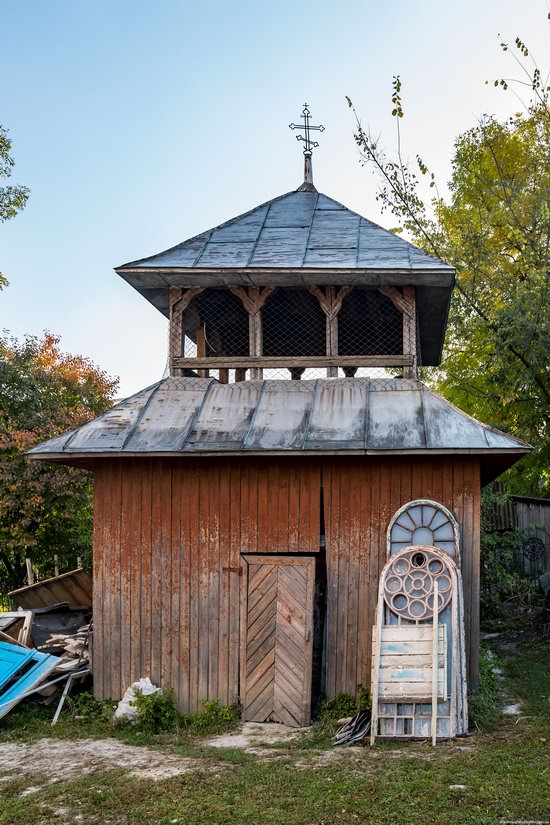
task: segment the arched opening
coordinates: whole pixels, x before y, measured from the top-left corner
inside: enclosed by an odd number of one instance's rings
[[[392,555],[406,547],[417,546],[437,547],[459,562],[460,553],[459,536],[459,527],[456,517],[446,506],[439,502],[431,500],[414,500],[401,507],[393,516],[388,529],[388,555]]]

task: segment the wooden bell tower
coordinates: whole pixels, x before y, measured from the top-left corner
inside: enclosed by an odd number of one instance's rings
[[[312,151],[319,144],[311,139],[311,131],[324,131],[324,127],[311,125],[307,103],[302,114],[302,124],[290,124],[304,147],[304,181],[296,189],[159,254],[119,267],[116,271],[168,316],[170,325],[169,363],[171,376],[216,377],[221,383],[268,378],[350,377],[372,374],[374,368],[383,368],[407,378],[417,377],[419,365],[439,364],[455,270],[316,190],[313,182]]]

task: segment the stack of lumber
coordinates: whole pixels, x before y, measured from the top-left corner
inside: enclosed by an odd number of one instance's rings
[[[43,652],[60,656],[60,661],[55,671],[66,672],[82,668],[90,665],[90,649],[89,645],[90,635],[90,624],[85,624],[77,629],[76,632],[67,634],[61,633],[52,633],[47,641],[37,649]]]

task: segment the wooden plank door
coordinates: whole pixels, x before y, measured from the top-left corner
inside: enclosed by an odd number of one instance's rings
[[[247,556],[246,591],[243,595],[246,600],[246,618],[243,646],[242,700],[244,709],[243,720],[260,722],[274,721],[297,727],[309,724],[311,703],[313,616],[315,561],[312,557],[271,556]]]

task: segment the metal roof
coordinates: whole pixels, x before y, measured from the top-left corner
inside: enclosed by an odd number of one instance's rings
[[[418,270],[433,270],[443,277],[442,283],[452,282],[454,270],[450,266],[418,249],[405,240],[386,230],[311,187],[314,191],[295,190],[267,202],[248,212],[158,254],[120,266],[116,269],[122,276],[128,270],[166,269],[209,270],[276,268],[305,269],[350,269],[401,270],[413,273]],[[158,285],[164,285],[160,277]]]
[[[486,462],[485,480],[489,480],[531,449],[529,445],[477,421],[456,408],[419,381],[410,379],[326,379],[299,381],[269,380],[222,384],[212,379],[186,378],[166,378],[116,405],[101,416],[77,429],[40,444],[28,452],[30,458],[70,462],[76,459],[110,456],[256,454],[419,454],[448,453],[481,454]]]
[[[439,365],[454,278],[454,268],[316,190],[312,184],[303,184],[300,188],[273,199],[245,213],[158,254],[119,266],[115,271],[168,318],[169,312],[169,287],[259,286],[366,285],[416,285],[416,301],[422,362],[427,365]]]

